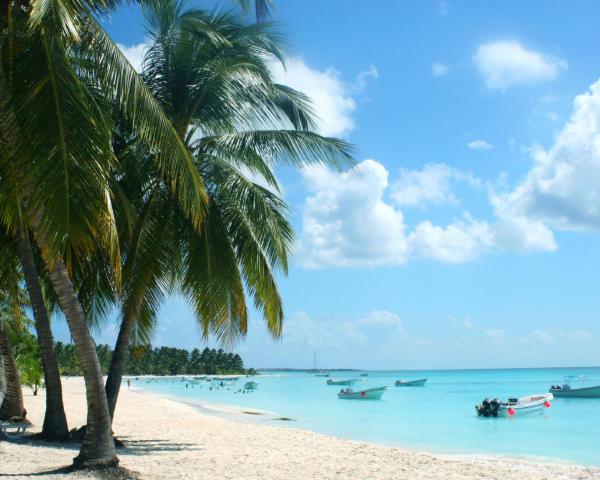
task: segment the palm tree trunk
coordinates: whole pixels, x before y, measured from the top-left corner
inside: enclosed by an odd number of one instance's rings
[[[5,370],[4,357],[0,348],[0,409],[2,406],[3,402],[6,395],[7,388],[6,381],[6,374]],[[0,438],[2,437],[0,433]]]
[[[117,340],[111,361],[105,388],[111,420],[114,420],[114,415],[122,380],[123,373],[128,353],[131,337],[135,324],[135,318],[129,314],[124,314],[122,320]]]
[[[68,437],[68,428],[63,403],[62,388],[58,363],[55,353],[52,333],[47,310],[40,283],[38,271],[34,258],[29,237],[26,231],[22,230],[19,235],[17,244],[26,284],[32,308],[38,342],[40,347],[46,393],[46,408],[41,437],[51,440],[62,440]]]
[[[6,420],[15,417],[19,419],[24,419],[26,413],[24,407],[19,374],[16,362],[7,332],[4,326],[0,325],[0,348],[4,361],[6,384],[6,395],[0,409],[0,420]]]
[[[53,265],[46,264],[52,284],[67,322],[76,347],[85,382],[88,413],[86,431],[80,453],[74,460],[75,467],[85,467],[113,466],[118,464],[111,428],[111,421],[104,386],[103,377],[94,342],[87,325],[84,312],[67,271],[66,266],[61,258],[56,258]],[[43,251],[43,245],[39,245]]]

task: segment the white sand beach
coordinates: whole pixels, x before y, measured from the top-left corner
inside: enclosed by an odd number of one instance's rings
[[[115,421],[115,431],[128,447],[119,451],[122,466],[136,473],[143,479],[244,479],[289,480],[321,479],[325,480],[386,479],[496,479],[500,480],[557,479],[600,479],[600,469],[574,465],[498,457],[486,458],[475,456],[451,456],[423,453],[345,440],[294,428],[261,425],[224,419],[198,412],[194,407],[155,395],[122,389]],[[21,478],[90,478],[91,474],[44,473],[69,465],[78,448],[35,442],[0,442],[0,477]],[[81,426],[85,418],[85,404],[83,382],[78,377],[63,381],[66,408],[70,427]],[[34,432],[40,428],[43,417],[44,400],[43,391],[37,398],[26,392],[25,400]]]

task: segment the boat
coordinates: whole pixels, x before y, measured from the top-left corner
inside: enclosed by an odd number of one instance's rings
[[[362,377],[366,377],[370,374],[366,373],[363,373],[359,375]]]
[[[403,381],[405,380],[398,380],[395,382],[395,386],[399,387],[420,386],[424,386],[427,380],[427,378],[422,378],[424,379],[409,380]]]
[[[327,381],[327,385],[339,385],[350,386],[355,384],[357,380],[355,379],[348,379],[342,380],[328,379]]]
[[[225,377],[213,377],[212,380],[214,382],[234,382],[240,379],[240,376],[227,376]]]
[[[555,397],[568,398],[600,398],[600,386],[589,386],[573,387],[571,384],[572,379],[577,378],[584,380],[585,376],[575,377],[570,376],[568,377],[564,377],[565,381],[563,385],[554,385],[550,387],[549,392],[553,394]]]
[[[256,390],[258,387],[258,383],[253,381],[249,381],[244,384],[244,390]]]
[[[479,405],[475,406],[478,416],[491,417],[502,417],[520,415],[537,412],[542,412],[547,408],[551,408],[551,401],[554,397],[552,393],[540,394],[531,395],[519,398],[509,398],[506,402],[496,399],[486,399]]]
[[[325,372],[321,372],[323,373],[316,373],[315,375],[318,377],[330,377],[330,374]]]
[[[387,387],[385,386],[379,387],[361,390],[354,390],[350,388],[343,389],[342,388],[338,394],[338,399],[346,399],[369,400],[380,400]]]
[[[198,379],[189,377],[182,377],[182,382],[185,382],[186,384],[195,385],[200,385],[201,383]]]

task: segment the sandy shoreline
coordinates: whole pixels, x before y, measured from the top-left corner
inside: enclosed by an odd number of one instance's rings
[[[239,422],[201,413],[195,407],[153,394],[124,388],[120,397],[114,428],[117,435],[128,447],[119,451],[121,465],[137,473],[144,479],[266,479],[270,480],[341,479],[442,479],[446,480],[471,479],[600,479],[600,469],[567,464],[558,464],[501,457],[484,458],[479,456],[451,456],[422,453],[346,440],[294,428]],[[0,477],[23,479],[33,476],[44,478],[90,478],[82,474],[41,474],[68,465],[77,453],[76,446],[56,446],[52,444],[0,442]],[[72,378],[63,382],[66,409],[70,428],[82,425],[85,418],[85,399],[82,379]],[[30,419],[35,425],[33,431],[38,431],[43,419],[44,396],[33,397],[28,391],[25,400]]]

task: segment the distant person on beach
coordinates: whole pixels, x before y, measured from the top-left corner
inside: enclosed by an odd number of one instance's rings
[[[129,390],[131,385],[131,380],[129,379],[127,379],[127,384]]]

